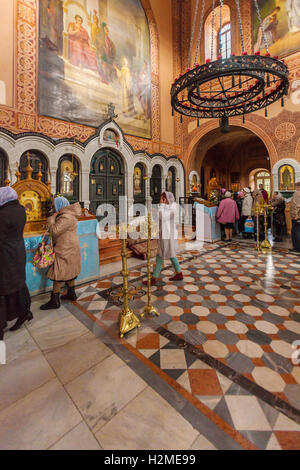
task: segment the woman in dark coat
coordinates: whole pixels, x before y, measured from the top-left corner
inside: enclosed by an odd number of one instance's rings
[[[23,237],[23,232],[26,221],[26,215],[24,207],[19,204],[17,193],[10,187],[4,187],[0,189],[0,295],[0,340],[2,340],[4,335],[3,331],[6,327],[8,322],[17,318],[17,321],[11,329],[13,331],[19,329],[25,321],[30,321],[33,317],[30,311],[30,295],[25,280],[25,273],[26,255]]]
[[[285,233],[286,224],[285,213],[285,202],[282,196],[277,193],[274,193],[274,196],[271,202],[271,206],[273,209],[273,217],[274,237],[274,241],[278,242],[282,242],[284,233]]]

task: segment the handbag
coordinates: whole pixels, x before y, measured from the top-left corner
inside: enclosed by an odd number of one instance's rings
[[[249,219],[246,219],[244,226],[244,232],[247,233],[254,233],[254,222],[251,218],[247,218]]]
[[[55,253],[53,247],[52,237],[46,232],[43,236],[43,237],[37,248],[33,258],[32,263],[35,267],[37,267],[41,269],[49,267],[54,263],[55,259]],[[46,241],[46,236],[50,237],[48,241]]]

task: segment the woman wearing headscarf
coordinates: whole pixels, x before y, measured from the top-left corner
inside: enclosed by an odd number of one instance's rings
[[[55,260],[53,265],[51,265],[47,273],[47,277],[54,282],[50,300],[39,308],[43,310],[56,309],[60,307],[60,293],[62,286],[66,283],[68,287],[68,293],[61,297],[62,299],[75,300],[77,298],[74,287],[76,278],[79,274],[81,270],[81,261],[79,239],[77,233],[77,219],[81,214],[81,207],[79,203],[70,205],[67,199],[63,197],[55,197],[53,203],[54,214],[47,219],[47,230],[52,237],[55,255]]]
[[[176,274],[169,279],[172,281],[178,281],[183,279],[183,277],[179,263],[176,256],[177,244],[176,213],[177,205],[174,196],[171,192],[163,192],[160,199],[160,203],[158,207],[159,227],[158,253],[156,259],[156,264],[151,281],[151,285],[156,285],[156,282],[160,275],[163,265],[163,259],[170,259]],[[147,286],[147,281],[142,282]]]
[[[285,202],[282,196],[276,192],[275,192],[271,201],[272,214],[273,218],[274,241],[278,242],[282,242],[286,226],[285,209]]]
[[[232,196],[230,191],[226,191],[225,195],[225,199],[222,200],[218,209],[216,216],[217,221],[224,226],[225,236],[226,236],[225,241],[228,242],[232,241],[232,234],[234,225],[236,220],[239,220],[239,214],[237,205],[235,201],[230,197]]]
[[[244,228],[243,224],[242,215],[242,208],[243,204],[244,192],[243,191],[239,191],[237,194],[236,203],[238,208],[239,214],[239,219],[237,225],[238,231],[240,236],[241,236]]]
[[[245,187],[243,190],[244,197],[243,200],[241,216],[241,225],[243,228],[243,232],[245,223],[246,220],[251,217],[252,206],[253,204],[253,199],[251,193],[251,191],[249,187]],[[244,236],[247,238],[252,238],[252,234],[245,234]]]
[[[10,187],[2,187],[0,190],[0,286],[0,340],[3,340],[4,332],[8,322],[17,318],[17,321],[10,331],[18,330],[25,321],[30,321],[33,317],[30,308],[31,301],[30,296],[25,280],[25,275],[26,255],[23,236],[23,232],[26,221],[26,215],[24,207],[19,204],[16,191]]]

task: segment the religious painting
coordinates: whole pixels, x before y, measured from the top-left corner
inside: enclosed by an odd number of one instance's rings
[[[117,133],[114,130],[108,129],[104,131],[103,140],[106,142],[112,142],[117,143],[118,141],[118,137]]]
[[[103,194],[103,189],[102,185],[97,185],[97,194],[98,196],[102,196]]]
[[[168,192],[172,192],[173,184],[173,173],[170,169],[168,172],[167,181],[167,185],[166,183],[167,189]]]
[[[70,161],[65,160],[61,163],[60,176],[60,192],[65,196],[73,196],[73,190],[74,170],[73,163]]]
[[[0,105],[5,105],[11,107],[14,105],[14,70],[15,48],[14,40],[15,24],[15,11],[16,9],[15,0],[0,0],[0,9],[1,13],[0,24],[0,46],[1,50],[0,59]]]
[[[291,191],[295,190],[295,173],[294,168],[290,165],[284,165],[279,168],[279,190],[282,191]]]
[[[151,89],[150,40],[148,22],[140,0],[39,0],[39,114],[95,127],[107,120],[110,107],[115,106],[116,120],[124,133],[151,139]]]
[[[261,13],[263,28],[260,26],[255,7],[253,2],[253,34],[254,52],[259,51],[266,52],[265,40],[267,41],[270,54],[274,56],[284,57],[293,53],[300,49],[300,0],[258,0]]]
[[[142,192],[142,171],[140,167],[136,166],[134,170],[134,195],[141,194]]]

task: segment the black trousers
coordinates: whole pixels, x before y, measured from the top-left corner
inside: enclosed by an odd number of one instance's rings
[[[0,296],[0,337],[6,327],[8,322],[23,316],[30,310],[31,300],[29,292],[26,283],[23,288],[18,291],[8,295],[4,295]]]
[[[297,221],[293,220],[292,223],[292,237],[293,249],[298,252],[300,252],[300,221]]]

